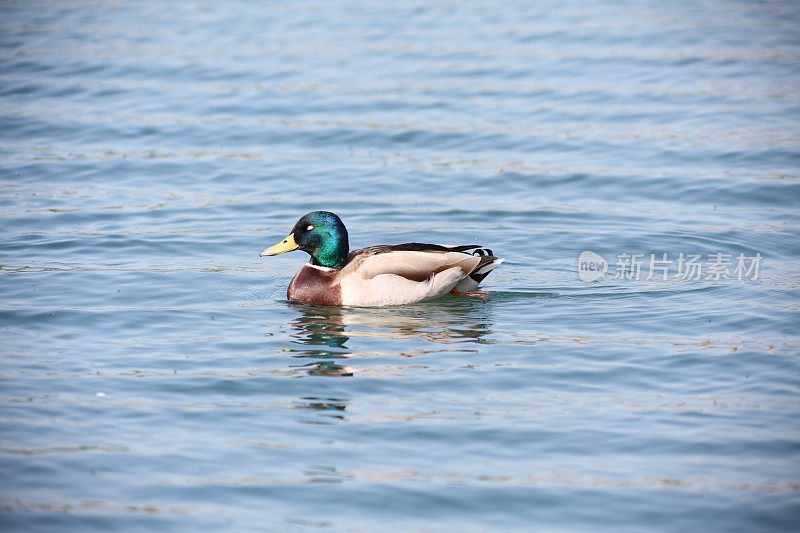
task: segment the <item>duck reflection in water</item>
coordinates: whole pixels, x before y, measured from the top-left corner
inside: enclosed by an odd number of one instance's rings
[[[457,350],[443,345],[470,343],[492,343],[491,335],[490,302],[476,299],[449,298],[424,304],[379,308],[351,308],[293,305],[300,313],[292,322],[291,336],[295,345],[288,349],[292,357],[318,359],[310,364],[292,366],[310,375],[325,376],[353,376],[356,370],[337,363],[342,359],[357,357],[370,357],[391,356],[411,357],[443,351],[458,351],[473,352],[477,350],[465,348]],[[427,342],[438,346],[426,347]]]
[[[339,398],[333,398],[310,396],[305,396],[296,401],[293,407],[295,409],[314,411],[330,419],[343,420],[345,419],[344,413],[348,404],[348,400]],[[310,420],[303,420],[304,422],[313,423],[320,423],[319,418]]]

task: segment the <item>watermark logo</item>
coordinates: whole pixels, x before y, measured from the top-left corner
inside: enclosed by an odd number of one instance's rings
[[[578,273],[581,280],[585,282],[591,282],[599,280],[603,278],[608,270],[608,263],[603,257],[596,253],[588,250],[581,253],[578,260]]]
[[[584,282],[600,281],[607,273],[612,279],[636,281],[724,281],[733,280],[737,281],[758,280],[763,257],[759,252],[752,256],[746,256],[741,253],[737,256],[720,252],[706,255],[686,253],[681,253],[675,258],[671,259],[667,253],[636,254],[622,253],[617,255],[617,260],[612,269],[603,257],[592,251],[583,251],[578,258],[578,276]]]

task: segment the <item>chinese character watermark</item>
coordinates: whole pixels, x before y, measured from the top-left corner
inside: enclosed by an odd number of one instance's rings
[[[634,254],[622,253],[618,255],[612,269],[604,258],[595,252],[585,251],[580,254],[578,261],[578,274],[581,281],[590,282],[603,279],[606,275],[615,280],[646,281],[698,281],[703,280],[712,282],[758,280],[763,256],[759,253],[749,257],[742,253],[736,255],[719,252],[705,255],[688,253],[680,253],[674,258],[670,258],[669,253]]]

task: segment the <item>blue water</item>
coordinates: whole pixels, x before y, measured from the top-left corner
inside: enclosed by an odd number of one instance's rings
[[[790,530],[800,522],[800,11],[796,1],[458,3],[454,2],[2,2],[0,15],[0,528],[11,531],[201,530],[492,531]],[[346,221],[353,247],[411,241],[486,245],[507,260],[482,285],[491,295],[383,309],[305,308],[285,301],[286,285],[307,257],[299,253],[259,259],[258,252],[283,237],[302,213],[317,209],[333,210]],[[761,258],[759,274],[739,279],[615,279],[619,254],[663,255],[700,254],[706,269],[713,254]],[[579,279],[578,255],[589,249],[610,263],[606,277],[590,284]]]

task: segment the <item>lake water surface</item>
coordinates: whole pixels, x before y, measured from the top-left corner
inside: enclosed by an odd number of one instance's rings
[[[10,531],[202,530],[470,531],[789,530],[800,524],[800,9],[797,2],[597,2],[584,2],[146,2],[2,2],[0,16],[0,528]],[[283,237],[302,213],[317,209],[334,210],[348,225],[352,247],[412,241],[487,245],[507,261],[483,283],[491,295],[384,309],[314,309],[286,302],[285,287],[307,256],[297,253],[259,259],[258,252]],[[589,249],[609,262],[606,278],[589,284],[578,277],[578,255]],[[642,254],[642,275],[616,276],[622,254]],[[701,255],[702,276],[677,276],[679,256]],[[738,255],[760,258],[758,275],[735,275]],[[650,256],[671,261],[668,276],[647,280]],[[715,254],[730,260],[727,279],[711,276]]]

